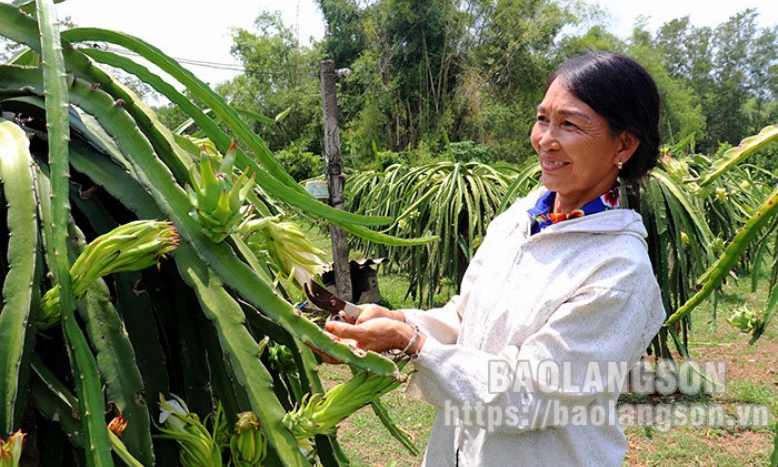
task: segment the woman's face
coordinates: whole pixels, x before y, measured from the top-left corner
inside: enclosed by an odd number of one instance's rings
[[[537,119],[531,134],[531,142],[538,155],[542,170],[542,184],[557,194],[553,212],[568,212],[577,209],[602,194],[613,186],[619,173],[617,162],[626,163],[637,147],[637,138],[626,132],[616,135],[612,133],[605,118],[567,91],[557,78],[550,86],[537,111]]]

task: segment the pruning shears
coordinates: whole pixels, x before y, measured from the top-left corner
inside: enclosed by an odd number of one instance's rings
[[[336,320],[342,311],[350,321],[355,322],[359,316],[361,309],[359,306],[344,300],[336,295],[332,293],[315,281],[311,279],[304,287],[305,294],[312,303],[318,307],[333,314]]]

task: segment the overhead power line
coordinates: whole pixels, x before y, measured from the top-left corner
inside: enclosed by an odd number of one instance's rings
[[[185,65],[195,66],[205,68],[239,72],[246,72],[245,68],[243,64],[235,63],[223,63],[176,57],[170,57],[178,62]],[[288,75],[311,76],[318,76],[317,72],[295,71],[290,71],[285,67],[271,67],[260,70],[252,70],[252,73],[271,75]],[[103,45],[93,44],[92,46],[106,51],[126,56],[141,57],[138,53]]]

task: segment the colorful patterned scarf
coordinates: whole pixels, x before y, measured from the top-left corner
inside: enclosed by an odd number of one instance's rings
[[[527,212],[537,221],[533,225],[532,234],[539,232],[549,226],[565,220],[576,218],[609,210],[619,208],[621,199],[620,196],[620,188],[618,184],[598,197],[580,208],[568,213],[551,213],[557,192],[548,191],[540,196],[535,206]]]

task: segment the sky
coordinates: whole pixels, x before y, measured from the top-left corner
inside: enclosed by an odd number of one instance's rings
[[[699,27],[704,26],[714,27],[726,21],[732,16],[749,8],[755,9],[759,15],[757,19],[760,26],[764,27],[778,24],[778,1],[772,0],[739,0],[733,1],[721,0],[717,1],[709,0],[647,0],[643,1],[629,0],[588,0],[589,3],[598,4],[608,9],[611,14],[611,32],[622,38],[630,36],[636,19],[641,15],[648,18],[648,30],[654,32],[663,24],[677,18],[683,17],[688,15],[692,24]]]
[[[252,30],[254,21],[262,11],[280,11],[286,26],[292,28],[303,45],[310,44],[310,38],[321,39],[324,34],[323,17],[313,0],[228,0],[206,1],[176,0],[67,0],[56,5],[58,19],[69,17],[79,27],[96,27],[121,31],[136,36],[157,47],[173,58],[233,66],[220,67],[183,64],[202,80],[212,85],[228,80],[241,72],[238,63],[229,53],[232,45],[231,34],[235,28]]]
[[[318,40],[325,34],[322,16],[313,0],[225,0],[198,2],[187,0],[68,0],[56,5],[57,13],[62,20],[69,15],[74,23],[83,27],[97,27],[117,30],[140,37],[174,58],[222,65],[217,67],[185,64],[194,74],[212,85],[228,80],[239,73],[239,67],[229,53],[233,28],[252,29],[254,19],[263,11],[280,11],[286,25],[296,32],[301,44],[309,44],[311,38]],[[641,15],[648,18],[648,30],[654,31],[665,22],[688,15],[693,25],[714,27],[747,8],[755,8],[759,14],[758,19],[760,26],[778,25],[778,0],[764,0],[717,1],[714,7],[711,0],[587,0],[607,9],[610,14],[610,31],[623,39],[630,35],[636,19]]]

